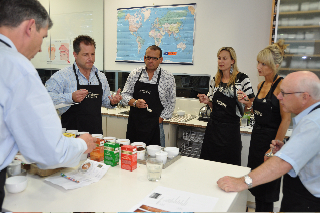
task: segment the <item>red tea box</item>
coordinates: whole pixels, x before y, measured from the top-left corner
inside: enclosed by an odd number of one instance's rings
[[[124,169],[132,171],[137,168],[137,148],[134,146],[128,145],[124,145],[122,146],[121,147],[121,168]]]

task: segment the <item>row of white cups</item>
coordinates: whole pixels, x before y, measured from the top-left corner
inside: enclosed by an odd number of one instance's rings
[[[171,159],[175,157],[179,154],[179,148],[177,147],[165,147],[163,151],[161,146],[156,145],[152,145],[146,146],[147,145],[143,142],[136,142],[130,143],[130,139],[118,139],[115,137],[105,137],[104,138],[102,134],[92,134],[92,136],[96,138],[103,139],[107,141],[120,144],[120,146],[125,145],[130,145],[138,147],[142,147],[145,149],[138,151],[137,152],[137,159],[140,160],[145,160],[146,158],[146,151],[147,149],[147,154],[151,157],[155,158],[165,164],[167,160],[167,158]],[[63,133],[65,132],[77,135],[85,134],[90,132],[78,132],[78,130],[67,130],[63,127],[62,132]],[[87,159],[87,154],[83,154],[81,158],[81,160],[83,160]],[[120,155],[121,157],[121,153],[120,151]]]

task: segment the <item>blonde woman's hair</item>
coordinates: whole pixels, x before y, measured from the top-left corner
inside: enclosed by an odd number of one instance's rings
[[[236,77],[239,71],[238,67],[237,66],[237,60],[235,50],[231,47],[224,47],[220,48],[217,54],[217,57],[219,57],[220,52],[224,50],[229,52],[230,54],[231,59],[234,60],[234,64],[232,65],[233,69],[233,73],[232,71],[228,84],[227,82],[227,86],[230,86],[232,83],[234,86],[236,79]],[[220,84],[223,74],[221,70],[219,70],[219,64],[218,66],[218,70],[215,76],[215,87],[216,87]]]
[[[259,52],[257,56],[257,61],[265,64],[269,67],[275,72],[273,73],[277,73],[280,68],[285,53],[284,50],[289,46],[288,44],[284,44],[284,40],[282,39],[281,38],[278,42],[268,46]],[[276,67],[277,63],[280,66]]]

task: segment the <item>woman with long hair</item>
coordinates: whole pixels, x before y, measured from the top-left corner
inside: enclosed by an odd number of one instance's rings
[[[198,94],[199,100],[201,103],[208,104],[212,110],[206,129],[200,157],[202,159],[237,165],[241,166],[241,151],[242,147],[240,131],[240,119],[242,116],[243,109],[246,104],[251,106],[251,102],[254,98],[254,94],[252,88],[249,77],[245,74],[238,71],[236,53],[232,47],[221,47],[217,53],[218,61],[218,70],[215,76],[211,79],[208,96],[204,94]],[[241,90],[244,93],[238,94]],[[243,104],[238,101],[242,100]]]

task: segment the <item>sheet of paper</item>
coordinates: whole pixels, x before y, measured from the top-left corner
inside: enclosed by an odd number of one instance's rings
[[[212,212],[214,207],[216,204],[219,198],[202,195],[192,193],[159,186],[157,188],[138,204],[128,211],[131,212]]]
[[[79,183],[75,182],[64,177],[61,177],[61,175],[49,177],[45,179],[45,180],[57,185],[61,186],[66,189],[74,189],[83,187],[99,181],[106,173],[110,167],[110,165],[106,165],[103,163],[101,163],[87,159],[84,163],[91,163],[91,165],[87,172],[85,173],[78,172],[78,170],[75,170],[71,172],[67,173],[62,173],[65,175],[77,181],[79,181]]]

